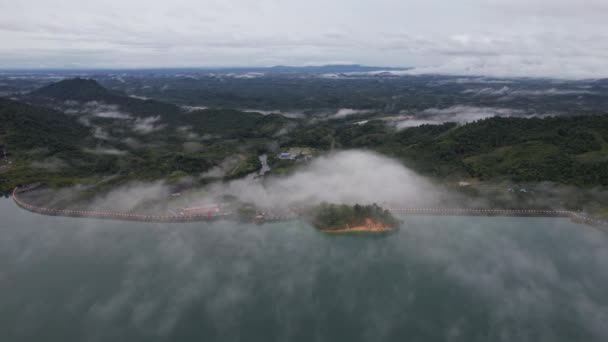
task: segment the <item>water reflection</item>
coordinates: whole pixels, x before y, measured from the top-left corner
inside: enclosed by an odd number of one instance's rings
[[[570,223],[567,219],[527,218],[406,217],[400,232],[383,238],[323,235],[300,221],[259,226],[229,223],[151,224],[39,216],[20,210],[10,200],[0,200],[0,328],[7,341],[185,341],[190,340],[245,341],[407,341],[602,341],[608,339],[608,294],[608,237],[591,228]]]

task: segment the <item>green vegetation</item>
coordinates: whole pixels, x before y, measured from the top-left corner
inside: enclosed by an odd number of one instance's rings
[[[15,165],[0,178],[0,185],[4,191],[17,184],[38,180],[59,184],[70,183],[70,178],[87,179],[98,176],[120,175],[122,179],[153,179],[199,174],[217,165],[228,156],[240,155],[247,159],[234,170],[226,170],[230,179],[259,170],[258,154],[266,151],[269,144],[278,142],[281,149],[286,150],[290,147],[311,148],[322,151],[332,148],[357,148],[370,149],[399,159],[421,173],[439,178],[478,178],[482,180],[509,180],[519,182],[550,181],[581,186],[608,185],[608,118],[597,116],[541,118],[492,118],[460,126],[453,123],[415,127],[398,131],[382,120],[370,120],[364,124],[354,124],[353,119],[329,120],[307,123],[303,120],[231,110],[211,109],[183,113],[174,107],[163,115],[171,118],[159,123],[161,129],[145,134],[128,131],[128,121],[94,117],[89,118],[90,125],[106,131],[113,139],[98,140],[91,136],[93,128],[84,126],[78,117],[39,107],[34,107],[5,99],[0,102],[0,117],[4,124],[0,133],[0,143],[5,143],[14,156]],[[121,110],[133,111],[142,116],[153,115],[167,105],[155,103],[148,108],[151,102],[127,97],[107,90],[90,80],[75,79],[57,83],[34,92],[29,98],[63,100],[90,100],[97,98],[119,104]],[[32,170],[28,165],[34,161],[43,162],[50,157],[65,164],[61,171]],[[269,162],[276,174],[287,174],[297,163],[279,160],[270,153]],[[203,142],[190,143],[190,148],[183,151],[181,145],[188,144],[188,133],[200,142],[200,137],[207,136]],[[287,125],[291,132],[285,136],[276,136]],[[135,139],[140,146],[130,146],[127,139]],[[182,128],[188,130],[187,134],[179,133]],[[96,154],[90,151],[111,151]]]
[[[312,209],[312,223],[317,229],[328,230],[335,230],[344,229],[350,227],[363,226],[366,224],[366,220],[370,220],[376,224],[381,224],[389,228],[394,228],[398,226],[399,222],[388,210],[385,210],[375,204],[369,205],[361,205],[357,204],[353,206],[342,204],[321,203],[320,205]]]
[[[196,121],[187,127],[187,133],[179,129],[182,125],[176,120],[161,130],[143,134],[132,131],[128,120],[111,120],[104,118],[92,118],[87,121],[95,127],[85,126],[78,116],[65,114],[59,111],[0,98],[0,145],[5,145],[11,156],[12,166],[0,172],[0,192],[7,193],[19,185],[41,182],[54,187],[82,184],[94,185],[97,192],[133,180],[149,180],[168,179],[174,183],[187,176],[196,177],[229,158],[237,155],[243,160],[236,169],[226,170],[227,178],[237,178],[260,169],[258,147],[264,140],[253,144],[250,140],[234,139],[231,130],[212,129],[217,136],[193,144],[194,148],[184,148],[193,138],[199,141],[210,129],[196,127]],[[262,128],[273,121],[255,113],[256,120]],[[94,136],[95,129],[103,129],[110,137],[106,139],[99,139]],[[185,115],[197,115],[202,113],[190,113]],[[248,117],[254,114],[241,113]]]
[[[182,124],[191,126],[196,130],[206,134],[222,136],[225,140],[231,138],[243,141],[247,139],[266,138],[271,138],[282,128],[289,123],[295,121],[279,115],[263,115],[258,113],[237,111],[238,110],[212,109],[205,109],[181,115],[180,120]]]
[[[431,108],[445,108],[456,105],[513,108],[539,113],[606,114],[608,106],[606,80],[585,82],[565,81],[556,84],[545,80],[523,79],[499,80],[494,84],[472,79],[466,80],[461,77],[431,76],[349,78],[345,75],[337,79],[310,77],[305,74],[295,74],[285,77],[271,75],[250,79],[223,77],[213,70],[214,75],[199,74],[192,77],[167,74],[151,77],[134,75],[124,77],[119,80],[109,77],[97,76],[107,87],[172,103],[227,108],[256,108],[268,110],[290,110],[316,112],[335,112],[341,108],[368,109],[393,114]],[[508,96],[510,90],[518,90],[532,94],[546,92],[548,89],[566,90],[561,94],[555,91],[549,96]],[[586,91],[581,91],[580,86],[584,86]]]
[[[178,106],[171,104],[154,100],[143,100],[130,97],[120,92],[109,90],[103,87],[94,80],[77,78],[57,82],[36,90],[25,96],[25,100],[33,104],[46,105],[52,105],[61,104],[66,101],[76,101],[81,103],[94,102],[113,104],[118,106],[124,111],[136,116],[160,116],[167,120],[175,119],[180,110]]]
[[[582,186],[608,185],[608,116],[580,116],[576,117],[524,118],[491,118],[463,125],[448,123],[440,125],[425,125],[397,131],[382,120],[371,120],[363,125],[331,122],[320,123],[318,128],[306,128],[318,132],[314,142],[308,146],[327,148],[328,141],[334,141],[334,148],[350,148],[369,149],[401,160],[408,166],[423,174],[443,179],[477,178],[488,181],[498,181],[509,180],[519,182],[553,181],[558,183]],[[287,144],[303,144],[302,138],[295,133]]]
[[[602,151],[608,138],[608,117],[588,116],[587,117],[535,118],[530,119],[512,118],[493,118],[450,129],[429,141],[411,145],[396,154],[405,159],[415,159],[415,154],[422,153],[434,160],[438,167],[433,170],[439,176],[447,176],[446,172],[454,172],[486,180],[506,179],[516,181],[551,181],[582,186],[608,185],[608,162],[600,152],[593,157],[590,153]],[[409,129],[397,135],[407,139]],[[412,131],[420,130],[424,131],[428,128],[419,128]],[[581,156],[588,156],[583,162]]]
[[[260,170],[262,166],[258,156],[253,155],[248,158],[243,159],[239,161],[237,166],[231,171],[228,174],[225,178],[228,179],[233,179],[240,178],[249,174],[256,172]]]
[[[22,97],[26,103],[0,98],[0,143],[9,151],[12,164],[0,172],[0,192],[10,192],[16,185],[40,182],[53,186],[80,184],[91,185],[91,191],[102,191],[133,180],[143,181],[166,179],[175,184],[186,178],[191,186],[201,185],[214,180],[231,180],[260,170],[259,154],[267,153],[272,175],[288,175],[304,162],[276,158],[278,153],[287,151],[319,154],[334,149],[362,149],[375,151],[402,161],[405,165],[424,175],[449,184],[473,178],[484,186],[472,186],[462,190],[470,194],[485,197],[487,193],[504,193],[511,184],[532,184],[542,182],[576,187],[582,192],[608,185],[608,116],[563,116],[543,118],[492,118],[461,125],[454,123],[426,125],[398,130],[386,119],[387,115],[371,112],[342,118],[324,119],[294,118],[228,109],[210,109],[185,111],[172,104],[129,97],[117,91],[108,90],[91,80],[73,79],[49,85]],[[82,112],[67,114],[55,109],[67,101],[106,103],[129,115],[128,119],[115,119]],[[137,119],[156,118],[150,130],[136,130]],[[569,208],[590,197],[583,194],[574,196],[577,200],[567,204]],[[341,91],[329,83],[321,82],[329,93]],[[360,81],[343,81],[352,92]],[[222,169],[213,176],[202,177],[206,172],[216,168]],[[591,204],[595,211],[604,210],[602,204]],[[302,88],[313,86],[308,81],[302,81]],[[293,82],[281,79],[277,84]],[[523,193],[517,196],[533,197]],[[348,103],[338,102],[346,107]]]

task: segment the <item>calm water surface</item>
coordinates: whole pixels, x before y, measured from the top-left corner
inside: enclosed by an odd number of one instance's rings
[[[406,217],[401,231],[386,237],[323,235],[300,221],[259,226],[224,223],[153,224],[39,216],[19,209],[9,200],[0,200],[0,341],[422,341],[608,341],[608,236],[589,227],[574,224],[565,219],[531,218]]]

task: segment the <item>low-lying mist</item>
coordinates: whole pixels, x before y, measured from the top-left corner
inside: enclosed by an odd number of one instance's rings
[[[533,113],[518,109],[495,107],[481,107],[462,105],[457,105],[446,108],[429,108],[419,112],[414,113],[410,115],[401,115],[390,119],[390,121],[398,129],[402,129],[424,125],[437,125],[449,122],[455,122],[459,124],[463,124],[494,117],[517,117],[521,118],[544,117],[549,115]]]
[[[58,190],[46,188],[22,195],[34,203],[50,207],[88,208],[92,210],[108,210],[126,212],[142,212],[162,215],[173,214],[177,209],[233,201],[251,204],[260,209],[286,210],[306,207],[324,202],[351,204],[369,204],[376,203],[385,208],[421,208],[425,207],[577,210],[596,212],[608,198],[608,190],[599,187],[587,189],[547,182],[534,183],[496,182],[480,182],[474,179],[470,185],[466,180],[446,182],[421,176],[398,161],[370,151],[348,150],[319,156],[295,169],[292,173],[283,176],[273,175],[260,176],[257,172],[236,180],[225,180],[226,172],[238,167],[240,159],[227,159],[220,165],[196,176],[185,177],[180,180],[137,181],[111,187],[102,185],[103,191],[97,191],[95,185],[84,185]],[[113,180],[112,176],[98,184]]]
[[[417,174],[397,161],[372,152],[362,151],[341,151],[319,156],[287,176],[269,176],[262,179],[255,174],[232,181],[218,181],[205,186],[195,187],[192,177],[177,183],[160,180],[153,182],[133,182],[96,195],[93,199],[87,201],[90,208],[99,209],[127,211],[141,209],[166,210],[167,206],[162,203],[169,199],[184,206],[192,206],[216,202],[226,195],[232,196],[242,202],[251,203],[261,208],[276,208],[285,209],[295,206],[316,204],[323,201],[337,203],[356,204],[367,204],[376,203],[387,206],[405,206],[409,207],[437,205],[455,198],[427,179]],[[59,191],[44,190],[45,201],[50,205],[69,202],[69,198],[78,198],[84,187]],[[170,196],[178,191],[180,197]],[[208,173],[202,173],[201,177],[209,177]]]
[[[298,203],[317,203],[323,201],[342,203],[382,203],[419,205],[434,203],[441,198],[441,193],[427,180],[396,161],[371,152],[357,151],[343,151],[319,157],[306,166],[287,177],[271,177],[261,183],[251,179],[244,179],[222,184],[215,184],[209,187],[210,193],[225,193],[235,196],[247,202],[254,202],[266,207],[281,207]]]
[[[596,230],[580,228],[560,219],[406,217],[401,231],[383,238],[325,235],[294,221],[257,226],[230,222],[166,224],[79,219],[13,214],[14,206],[8,201],[0,202],[2,238],[0,244],[3,266],[0,280],[0,326],[10,341],[37,341],[47,339],[67,341],[114,341],[124,339],[142,341],[181,341],[190,338],[207,341],[241,341],[244,335],[254,341],[315,341],[320,330],[328,340],[371,341],[400,341],[412,338],[423,341],[605,341],[608,335],[605,323],[608,313],[606,292],[608,256],[606,235]],[[59,320],[68,324],[47,324]]]

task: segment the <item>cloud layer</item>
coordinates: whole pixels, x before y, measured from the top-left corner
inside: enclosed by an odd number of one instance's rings
[[[447,122],[454,122],[462,124],[493,117],[529,117],[544,116],[525,112],[527,111],[508,108],[488,107],[480,107],[460,105],[456,105],[448,108],[430,108],[411,115],[403,115],[387,118],[388,121],[393,124],[399,129],[419,126],[427,124],[431,125],[436,124],[441,124]]]
[[[500,76],[531,76],[581,78],[608,77],[608,22],[608,4],[602,0],[567,1],[531,0],[468,0],[458,3],[435,0],[331,1],[314,0],[304,3],[269,0],[252,2],[242,0],[227,2],[216,0],[179,0],[168,3],[139,0],[122,1],[112,0],[101,3],[85,3],[75,0],[53,1],[26,0],[18,2],[0,2],[0,65],[6,67],[140,67],[305,64],[345,63],[353,62],[378,65],[415,66],[414,73],[476,74]]]

